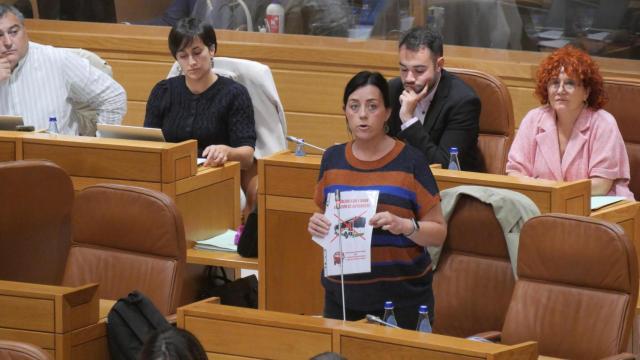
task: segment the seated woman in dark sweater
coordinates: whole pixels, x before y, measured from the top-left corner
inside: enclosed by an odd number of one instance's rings
[[[206,158],[205,166],[219,166],[229,161],[238,161],[243,171],[252,168],[254,163],[254,151],[256,136],[253,109],[250,97],[244,86],[230,79],[217,76],[212,69],[217,43],[214,28],[193,18],[185,18],[178,21],[168,34],[169,49],[181,68],[183,75],[160,81],[153,89],[148,99],[144,127],[161,128],[167,141],[177,142],[195,138],[198,143],[198,156]]]

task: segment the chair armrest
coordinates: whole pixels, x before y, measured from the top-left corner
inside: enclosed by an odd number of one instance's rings
[[[636,359],[635,355],[630,353],[622,353],[614,355],[601,359],[604,360],[632,360]]]
[[[473,335],[473,337],[476,337],[491,341],[492,342],[500,342],[501,340],[501,331],[488,331],[484,332]]]

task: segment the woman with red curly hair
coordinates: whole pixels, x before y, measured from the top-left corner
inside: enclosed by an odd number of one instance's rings
[[[508,175],[562,181],[571,181],[590,178],[592,195],[618,195],[633,200],[633,196],[628,186],[630,175],[629,162],[624,143],[614,117],[602,108],[607,100],[603,88],[603,82],[597,65],[586,53],[570,46],[555,51],[542,61],[537,73],[536,95],[540,99],[542,106],[530,111],[523,119],[509,153],[506,171]]]

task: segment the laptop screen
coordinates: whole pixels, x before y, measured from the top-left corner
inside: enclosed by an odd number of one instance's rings
[[[97,124],[97,133],[99,137],[123,139],[136,140],[140,140],[164,142],[165,140],[161,129],[155,128],[150,128],[131,126],[105,124]]]
[[[5,115],[0,115],[0,130],[6,130],[15,131],[17,126],[23,125],[23,120],[21,116]]]

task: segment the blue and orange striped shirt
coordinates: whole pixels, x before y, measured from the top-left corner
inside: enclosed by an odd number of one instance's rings
[[[352,142],[333,146],[324,153],[314,199],[319,208],[324,209],[328,194],[338,189],[342,191],[359,190],[378,190],[379,194],[376,212],[388,211],[400,217],[420,219],[434,206],[439,206],[439,198],[437,185],[424,155],[416,149],[397,140],[395,145],[391,151],[376,161],[361,161],[352,154]],[[379,228],[373,230],[371,248],[371,273],[345,275],[346,304],[348,308],[361,311],[373,311],[382,309],[384,301],[392,299],[397,306],[409,306],[423,304],[425,298],[432,297],[431,280],[431,260],[424,248],[403,235],[395,235]],[[338,277],[323,277],[322,282],[328,294],[335,294],[336,302],[341,303]]]

